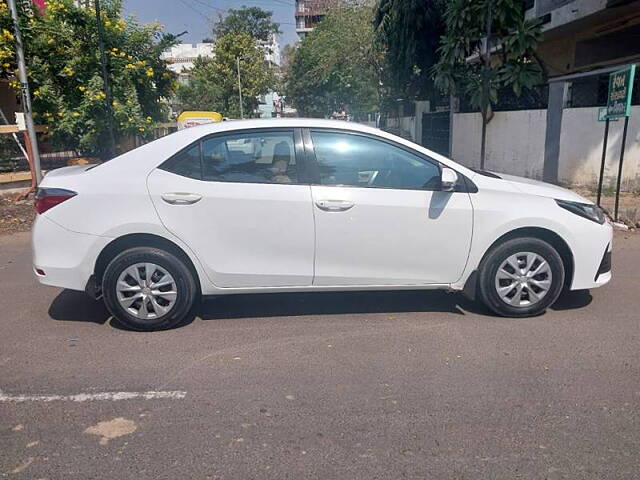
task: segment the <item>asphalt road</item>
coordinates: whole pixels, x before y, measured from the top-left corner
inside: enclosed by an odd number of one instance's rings
[[[104,307],[79,293],[38,286],[31,275],[28,233],[0,238],[0,478],[33,479],[401,479],[631,479],[640,477],[640,235],[617,235],[614,250],[614,280],[602,289],[565,295],[554,308],[541,317],[519,320],[496,318],[457,295],[434,292],[319,294],[289,294],[225,297],[205,302],[197,319],[182,328],[158,333],[135,333],[112,326]]]

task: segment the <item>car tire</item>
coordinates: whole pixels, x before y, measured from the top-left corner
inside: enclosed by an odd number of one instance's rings
[[[563,288],[565,273],[562,259],[556,250],[545,241],[535,238],[514,238],[494,247],[487,253],[480,266],[478,274],[478,296],[489,309],[500,316],[511,317],[528,317],[540,314],[556,301]]]
[[[126,327],[134,330],[143,331],[163,330],[177,326],[188,317],[195,302],[198,290],[194,275],[181,259],[162,249],[150,247],[135,247],[122,252],[109,263],[103,275],[102,288],[105,304],[112,315]]]

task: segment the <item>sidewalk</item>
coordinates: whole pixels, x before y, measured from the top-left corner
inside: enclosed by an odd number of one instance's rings
[[[621,192],[619,200],[619,222],[623,223],[632,228],[640,228],[640,192],[636,191],[632,192]],[[615,205],[615,193],[608,189],[603,192],[601,200],[601,206],[613,217]],[[596,202],[597,198],[597,193],[591,190],[584,188],[572,188],[572,190],[586,198]]]
[[[29,198],[25,200],[17,201],[12,200],[12,196],[0,194],[0,235],[21,232],[30,230],[35,216],[35,212],[33,204],[33,199]]]

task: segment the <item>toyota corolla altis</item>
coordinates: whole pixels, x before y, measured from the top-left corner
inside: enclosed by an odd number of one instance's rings
[[[97,166],[72,166],[48,172],[36,194],[37,219],[32,233],[34,273],[41,283],[90,293],[103,298],[110,312],[131,329],[146,330],[170,328],[188,316],[199,296],[244,293],[316,291],[442,289],[465,292],[501,316],[521,317],[539,314],[556,301],[564,286],[572,290],[598,287],[610,281],[612,230],[599,207],[569,190],[524,178],[471,170],[405,139],[355,123],[306,119],[235,121],[195,127],[166,136]]]

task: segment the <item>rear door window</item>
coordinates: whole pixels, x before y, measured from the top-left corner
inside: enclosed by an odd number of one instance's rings
[[[186,177],[200,180],[202,177],[201,171],[200,150],[200,143],[198,142],[190,147],[181,151],[163,163],[159,168],[172,173]]]
[[[256,183],[298,184],[298,176],[294,146],[294,137],[292,129],[283,131],[251,132],[216,136],[205,139],[202,143],[203,173],[203,180],[208,181]]]

